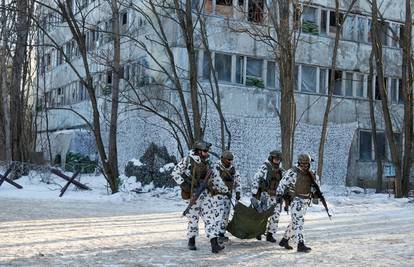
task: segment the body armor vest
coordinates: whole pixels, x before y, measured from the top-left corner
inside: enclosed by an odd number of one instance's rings
[[[194,159],[190,158],[190,169],[192,177],[191,186],[191,195],[193,194],[199,185],[200,181],[200,180],[204,179],[208,171],[209,167],[208,161],[203,160],[202,159],[200,163],[197,163]]]
[[[260,188],[262,192],[267,192],[269,195],[274,196],[276,195],[276,190],[282,177],[282,172],[280,168],[276,168],[273,164],[266,162],[267,170],[267,174],[264,181],[263,179],[260,184]]]
[[[294,171],[296,172],[297,176],[296,184],[295,185],[295,194],[296,196],[301,195],[309,195],[311,192],[312,179],[309,174],[308,174],[297,168],[295,168]]]
[[[227,187],[231,195],[234,185],[234,176],[236,172],[234,167],[233,166],[229,169],[219,168],[220,176]]]

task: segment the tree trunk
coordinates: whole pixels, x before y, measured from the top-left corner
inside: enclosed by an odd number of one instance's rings
[[[372,132],[373,141],[375,153],[375,159],[377,167],[377,171],[376,173],[377,177],[376,188],[376,193],[381,193],[382,191],[382,182],[383,168],[381,159],[379,156],[379,148],[377,144],[378,143],[377,136],[377,129],[375,117],[374,104],[373,90],[372,89],[373,85],[372,81],[374,80],[373,69],[374,71],[373,62],[373,52],[371,52],[371,55],[369,61],[370,70],[369,68],[368,88],[367,92],[368,94],[370,113],[370,117]]]
[[[410,175],[411,171],[412,159],[413,126],[413,90],[412,85],[413,81],[412,48],[412,13],[411,2],[410,0],[406,0],[406,10],[404,30],[403,51],[402,78],[402,89],[404,97],[404,118],[403,122],[404,138],[404,148],[402,174],[402,195],[406,197],[408,196]]]
[[[374,52],[375,57],[377,78],[378,82],[385,125],[385,131],[391,154],[392,162],[394,164],[396,172],[395,183],[396,181],[395,190],[395,197],[402,197],[401,186],[402,171],[401,168],[401,162],[395,140],[392,123],[389,110],[386,90],[384,82],[384,69],[383,64],[382,45],[381,41],[379,37],[378,20],[378,15],[377,0],[372,0],[372,48]]]
[[[118,183],[119,177],[117,150],[117,129],[118,113],[119,95],[120,77],[121,73],[120,58],[120,30],[119,21],[120,23],[118,1],[116,0],[111,0],[112,16],[112,21],[113,41],[114,39],[113,48],[113,70],[112,93],[111,114],[109,134],[109,146],[108,159],[110,167],[112,170],[113,177],[109,178],[111,189],[113,193],[118,192],[119,182]]]

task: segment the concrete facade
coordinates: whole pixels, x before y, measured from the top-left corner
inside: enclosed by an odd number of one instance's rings
[[[275,126],[274,131],[278,131],[275,109],[280,106],[280,89],[278,83],[277,65],[270,49],[262,43],[254,40],[246,34],[236,33],[228,28],[250,24],[241,15],[240,9],[248,10],[248,0],[242,2],[234,0],[231,7],[209,0],[206,4],[209,43],[220,79],[221,99],[225,114],[236,121],[240,120],[246,123],[274,118]],[[332,111],[329,118],[330,129],[332,137],[349,138],[344,142],[346,148],[341,150],[341,155],[330,154],[332,167],[336,156],[347,163],[341,165],[341,181],[348,185],[374,185],[376,167],[373,155],[373,147],[369,148],[369,135],[371,127],[367,94],[369,64],[368,60],[371,52],[369,31],[370,19],[370,6],[367,1],[359,0],[345,22],[338,52],[337,71],[333,74],[337,79]],[[296,53],[297,71],[297,91],[296,96],[298,120],[299,127],[312,127],[310,140],[314,143],[313,147],[299,146],[297,150],[310,149],[316,158],[315,142],[319,141],[318,130],[321,126],[326,100],[326,86],[328,82],[334,41],[334,34],[332,24],[335,1],[331,0],[304,1],[302,23],[309,25],[314,32],[302,29]],[[72,107],[89,119],[91,112],[86,92],[79,83],[79,79],[67,63],[58,61],[59,53],[52,49],[38,50],[39,60],[46,70],[39,74],[39,84],[52,106]],[[398,90],[401,76],[401,50],[398,43],[400,27],[404,22],[404,0],[387,0],[382,2],[380,9],[385,19],[387,32],[384,36],[384,54],[386,82],[394,126],[397,132],[401,132],[403,114],[400,95]],[[123,42],[122,47],[122,61],[128,76],[135,72],[141,72],[140,67],[146,66],[145,75],[157,81],[166,81],[165,77],[157,72],[151,70],[156,65],[143,51],[131,42]],[[67,129],[85,128],[85,123],[74,114],[66,111],[49,111],[49,130],[56,131]],[[108,73],[104,63],[92,64],[95,82],[99,91],[99,101],[103,116],[111,109],[105,89],[108,83]],[[109,10],[102,1],[89,1],[83,10],[91,10],[90,25],[96,25],[96,33],[102,27],[107,27]],[[127,14],[125,30],[137,36],[155,34],[149,30],[142,15],[125,8],[120,13]],[[58,42],[72,53],[71,63],[83,74],[81,60],[70,46],[72,37],[67,27],[51,27],[50,33]],[[167,24],[166,31],[173,42],[176,65],[187,70],[186,52],[182,45],[177,25]],[[91,42],[90,57],[110,52],[109,41],[94,32],[88,37]],[[201,84],[206,86],[203,50],[198,51],[198,68]],[[375,102],[378,131],[384,131],[379,100]],[[157,59],[166,55],[154,45],[150,51]],[[280,142],[276,141],[272,144],[264,144],[264,149],[256,152],[262,155],[268,148],[280,146]],[[246,164],[244,172],[249,177],[254,163]],[[234,122],[231,129],[236,134],[242,132]],[[250,86],[251,80],[260,81],[264,86]],[[341,2],[341,11],[346,11],[348,0]],[[307,130],[300,130],[301,139],[306,139]],[[385,158],[390,157],[386,143],[384,143]],[[131,116],[148,117],[141,113],[127,113]],[[159,92],[165,97],[174,98],[169,92]],[[170,143],[160,140],[162,134],[155,139],[159,143]],[[348,129],[346,135],[340,135],[344,128]],[[241,145],[235,149],[243,154]],[[42,119],[41,131],[46,130]],[[46,12],[45,16],[47,21],[51,12]],[[128,110],[127,106],[121,106],[121,110]],[[174,145],[168,145],[169,149],[174,150]],[[255,155],[254,159],[259,160],[261,156]],[[142,125],[135,121],[136,128]],[[325,171],[330,174],[331,166]],[[361,132],[367,139],[361,139]],[[241,156],[246,162],[248,156]],[[119,139],[123,139],[121,130]],[[349,134],[351,128],[353,133]]]

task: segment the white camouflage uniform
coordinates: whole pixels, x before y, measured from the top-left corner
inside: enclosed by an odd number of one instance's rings
[[[200,216],[204,219],[205,212],[203,212],[203,206],[207,207],[209,205],[204,204],[207,194],[205,190],[200,196],[196,202],[190,209],[186,216],[188,220],[187,234],[187,238],[191,238],[199,235],[199,229],[198,225]],[[198,163],[201,163],[201,158],[195,154],[194,150],[190,150],[189,155],[181,160],[174,168],[171,175],[177,184],[180,185],[185,181],[182,175],[186,175],[191,178],[191,161],[188,159],[189,157]]]
[[[219,233],[224,234],[226,230],[228,223],[231,207],[231,201],[227,195],[232,189],[235,189],[231,191],[241,194],[241,184],[239,172],[236,170],[232,178],[233,178],[233,188],[228,188],[220,174],[220,170],[230,173],[234,165],[227,168],[222,164],[221,160],[219,160],[214,164],[213,171],[212,189],[218,193],[217,195],[211,196],[215,201],[219,202],[220,210],[223,210],[220,220],[220,226]]]
[[[273,234],[271,235],[275,236],[277,231],[280,214],[281,206],[282,204],[276,202],[276,196],[270,196],[268,192],[261,192],[263,198],[267,199],[267,207],[265,207],[265,209],[269,209],[272,205],[275,205],[275,210],[274,208],[273,214],[269,219],[267,226],[267,232]],[[257,194],[258,190],[259,190],[260,180],[265,179],[266,179],[268,171],[268,166],[265,164],[273,164],[268,160],[266,160],[261,166],[254,176],[254,179],[252,183],[251,191],[253,195]],[[283,169],[282,172],[283,174]]]
[[[292,201],[290,206],[291,220],[284,234],[283,238],[289,240],[294,234],[297,243],[304,242],[303,232],[304,220],[304,216],[311,201],[311,198],[302,198],[295,196]],[[286,191],[295,192],[295,188],[297,179],[297,174],[292,167],[284,175],[278,186],[277,191],[277,195],[284,195]],[[319,186],[319,176],[315,175],[316,179],[316,182]]]

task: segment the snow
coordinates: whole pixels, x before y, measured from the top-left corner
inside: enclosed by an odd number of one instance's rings
[[[62,198],[58,197],[60,189],[66,182],[58,177],[52,176],[49,184],[42,183],[36,175],[23,177],[16,181],[24,187],[21,191],[4,182],[0,189],[0,266],[219,266],[414,266],[414,202],[408,199],[395,199],[387,194],[376,194],[371,190],[326,185],[322,187],[333,217],[330,221],[322,205],[311,205],[305,219],[305,240],[312,250],[309,254],[298,253],[294,250],[288,252],[277,245],[263,241],[251,240],[240,240],[232,236],[224,251],[217,255],[211,254],[209,241],[205,237],[202,222],[200,236],[197,240],[198,251],[189,251],[186,247],[186,220],[180,215],[186,205],[179,197],[179,188],[165,188],[141,187],[144,193],[136,193],[128,190],[140,185],[133,178],[127,179],[122,177],[125,186],[117,194],[109,195],[103,176],[81,175],[81,181],[91,187],[92,191],[77,191],[71,186]],[[290,217],[283,212],[276,237],[279,241]],[[249,197],[246,193],[243,198],[244,202],[248,201]]]
[[[134,164],[132,165],[139,167],[139,166],[143,166],[144,164],[142,162],[141,163],[139,159],[133,158],[130,160],[128,160]]]

